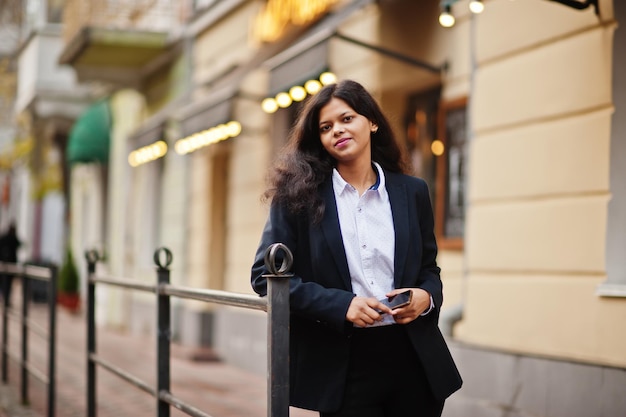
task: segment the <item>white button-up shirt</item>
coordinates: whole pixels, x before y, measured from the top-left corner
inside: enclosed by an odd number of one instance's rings
[[[344,180],[335,168],[332,178],[337,207],[339,220],[353,291],[357,296],[370,297],[381,299],[394,288],[394,264],[395,238],[393,220],[389,198],[385,185],[385,175],[379,164],[374,163],[377,173],[377,182],[363,194],[359,196],[358,190]],[[382,322],[375,323],[378,325],[395,323],[392,316],[385,315]]]

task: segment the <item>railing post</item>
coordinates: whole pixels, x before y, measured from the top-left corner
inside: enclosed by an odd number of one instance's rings
[[[94,250],[90,250],[85,253],[85,257],[88,265],[87,290],[87,309],[86,313],[87,337],[87,402],[86,406],[87,410],[87,417],[96,417],[96,365],[90,356],[96,353],[96,332],[95,309],[95,284],[92,280],[95,274],[96,266],[99,259],[98,253]]]
[[[289,277],[293,275],[288,272],[292,267],[293,257],[289,249],[282,243],[275,243],[266,249],[265,258],[265,265],[270,274],[263,275],[267,279],[268,289],[268,379],[267,383],[268,397],[267,417],[289,417],[289,327],[290,317],[289,294]],[[277,268],[276,261],[282,259],[281,267]],[[284,252],[282,256],[278,256],[280,251]]]
[[[49,297],[48,301],[49,311],[49,334],[48,347],[49,351],[48,362],[48,410],[47,417],[55,417],[56,383],[56,327],[57,281],[58,271],[56,266],[49,266],[50,278],[48,282],[48,291]]]
[[[9,335],[8,326],[8,314],[9,306],[6,295],[8,286],[7,267],[5,263],[0,263],[2,271],[2,276],[1,274],[2,281],[0,284],[3,288],[3,298],[2,325],[3,326],[2,333],[2,381],[7,384],[8,380],[8,339]]]
[[[157,417],[170,417],[170,407],[168,403],[160,399],[160,393],[164,391],[170,393],[170,345],[171,339],[170,316],[170,296],[161,291],[162,287],[170,283],[170,273],[169,266],[173,259],[171,251],[163,247],[156,250],[153,258],[157,268],[157,344],[156,348],[157,352],[157,388],[156,392],[157,406]]]
[[[21,350],[21,400],[23,404],[28,404],[28,370],[27,366],[28,360],[28,325],[30,290],[30,285],[29,280],[23,272],[21,276],[22,280],[22,303],[21,326],[22,339]]]

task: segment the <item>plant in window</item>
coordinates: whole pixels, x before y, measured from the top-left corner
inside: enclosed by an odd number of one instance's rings
[[[72,312],[77,312],[79,309],[80,296],[79,295],[79,285],[80,279],[71,249],[68,247],[66,251],[65,258],[58,277],[58,303]]]

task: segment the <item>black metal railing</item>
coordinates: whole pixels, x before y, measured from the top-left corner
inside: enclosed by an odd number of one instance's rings
[[[289,351],[289,282],[288,278],[293,259],[290,251],[285,245],[278,243],[270,246],[266,252],[265,261],[269,274],[265,276],[268,282],[268,296],[262,298],[257,296],[216,290],[191,288],[171,285],[169,266],[173,259],[172,254],[166,247],[155,250],[154,261],[157,267],[157,283],[153,285],[129,279],[123,279],[101,276],[96,276],[97,252],[91,251],[86,254],[88,269],[87,310],[87,417],[96,417],[96,365],[100,366],[156,398],[157,402],[157,417],[169,417],[171,406],[192,417],[211,417],[210,415],[183,401],[171,392],[170,383],[171,297],[196,300],[250,309],[263,310],[268,313],[268,337],[267,417],[289,417],[289,375],[288,371]],[[157,375],[156,386],[151,385],[102,358],[96,351],[95,292],[96,284],[104,284],[132,290],[154,293],[156,297],[157,317],[156,331]],[[278,259],[282,259],[280,266],[275,265]]]
[[[46,266],[39,266],[0,262],[0,275],[3,292],[1,362],[2,372],[2,381],[6,384],[9,380],[9,359],[16,361],[21,369],[21,402],[25,404],[29,403],[29,375],[47,385],[47,417],[55,417],[56,383],[56,305],[57,283],[57,269],[54,265]],[[48,329],[42,327],[29,318],[29,307],[32,296],[32,284],[35,280],[47,283]],[[48,342],[47,372],[39,370],[35,364],[29,361],[29,336],[31,332]],[[19,321],[21,329],[21,342],[19,354],[11,351],[9,344],[9,318]],[[18,311],[11,306],[9,295],[10,281],[14,278],[21,279],[22,298],[21,307]]]

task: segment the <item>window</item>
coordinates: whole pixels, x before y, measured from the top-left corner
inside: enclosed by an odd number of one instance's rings
[[[431,199],[434,205],[436,198],[436,182],[437,166],[438,160],[432,152],[432,144],[437,136],[437,127],[438,111],[440,96],[440,90],[439,88],[410,97],[407,109],[406,126],[406,146],[411,164],[413,168],[413,174],[418,177],[423,178],[428,184],[431,195]]]
[[[443,144],[443,154],[438,157],[440,161],[437,170],[437,194],[435,206],[436,210],[436,233],[439,237],[441,248],[452,249],[463,249],[465,218],[466,184],[467,136],[467,100],[463,98],[455,101],[441,103],[440,110],[438,138]]]
[[[443,249],[459,250],[463,248],[463,241],[465,222],[465,199],[466,193],[465,172],[467,153],[467,119],[465,98],[448,102],[442,102],[439,87],[409,98],[406,121],[406,146],[415,175],[424,179],[429,185],[435,216],[435,231],[439,245]]]
[[[50,23],[63,23],[63,12],[65,0],[48,0],[47,7],[47,21]]]

